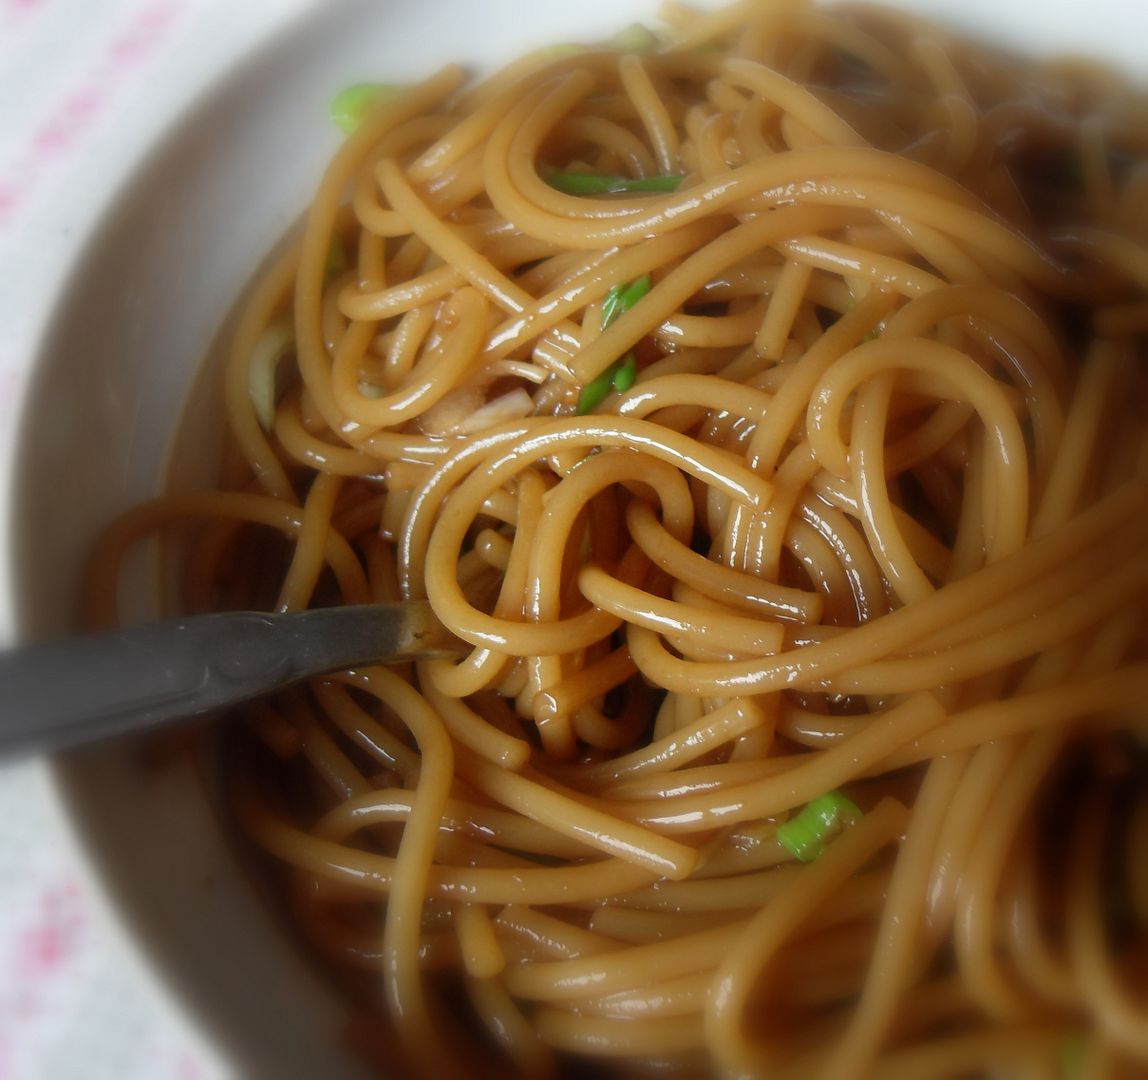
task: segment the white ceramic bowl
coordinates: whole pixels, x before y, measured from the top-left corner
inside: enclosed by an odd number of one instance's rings
[[[329,5],[264,47],[171,127],[79,249],[45,333],[33,381],[19,406],[22,423],[13,488],[3,552],[21,635],[34,639],[70,628],[84,556],[95,534],[116,513],[158,491],[169,446],[194,374],[237,296],[265,253],[298,217],[338,137],[325,117],[332,90],[362,78],[413,79],[452,59],[485,66],[540,43],[585,38],[652,15],[654,0],[581,0],[569,5],[520,0],[347,0]],[[55,790],[128,935],[150,961],[155,980],[192,1019],[207,1048],[237,1074],[284,1077],[357,1076],[337,1037],[343,1009],[328,988],[310,971],[240,871],[222,823],[190,766],[155,771],[142,767],[132,746],[116,745],[62,760],[53,767]],[[1138,0],[1050,3],[990,0],[920,0],[915,4],[992,38],[1029,50],[1096,52],[1134,71],[1145,71],[1148,13]]]

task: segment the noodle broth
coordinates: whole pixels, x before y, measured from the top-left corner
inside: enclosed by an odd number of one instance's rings
[[[1143,547],[1146,255],[1145,97],[1106,73],[1080,65],[1035,65],[877,11],[760,5],[708,15],[673,9],[671,36],[536,55],[476,86],[450,68],[374,105],[338,152],[298,239],[259,280],[237,322],[222,383],[232,438],[219,493],[169,496],[125,517],[101,547],[93,596],[108,595],[119,557],[136,537],[205,520],[187,547],[184,603],[192,610],[428,597],[442,620],[473,648],[460,660],[346,673],[252,708],[228,757],[228,802],[244,833],[268,856],[285,911],[353,1004],[352,1039],[381,1065],[420,1075],[473,1074],[479,1059],[533,1075],[596,1067],[751,1075],[1025,1075],[1080,1060],[1098,1075],[1135,1075],[1145,1067],[1145,880]]]

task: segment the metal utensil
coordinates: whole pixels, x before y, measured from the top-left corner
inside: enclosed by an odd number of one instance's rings
[[[246,701],[307,678],[344,668],[454,654],[464,647],[436,618],[426,602],[323,608],[295,614],[223,613],[182,618],[48,644],[25,646],[0,654],[0,754],[48,752],[153,728]]]

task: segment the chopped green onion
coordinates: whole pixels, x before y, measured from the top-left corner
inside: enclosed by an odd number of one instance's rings
[[[659,39],[656,33],[641,23],[636,22],[616,33],[610,40],[609,44],[612,49],[623,52],[649,52],[658,47]]]
[[[274,424],[276,408],[286,385],[288,369],[283,362],[295,352],[294,328],[290,319],[282,319],[268,325],[252,349],[248,366],[248,391],[257,419],[264,430],[270,431]]]
[[[612,384],[615,391],[623,393],[633,386],[637,375],[637,364],[635,356],[632,352],[627,354],[619,364],[613,377]]]
[[[596,408],[612,389],[623,393],[635,383],[638,365],[632,352],[608,367],[582,389],[577,409],[578,415],[584,415]],[[650,277],[647,273],[629,283],[621,283],[612,287],[603,302],[602,313],[602,329],[609,327],[615,320],[634,306],[650,291],[652,285]]]
[[[382,103],[395,97],[401,92],[402,87],[394,84],[370,83],[361,83],[349,86],[340,91],[331,102],[330,113],[333,120],[345,133],[351,134],[359,127],[371,110]]]
[[[662,175],[639,178],[628,178],[620,176],[587,172],[557,171],[547,177],[547,183],[558,190],[571,195],[591,195],[621,193],[668,193],[676,191],[684,179],[684,175]]]
[[[634,386],[637,374],[637,362],[633,353],[628,353],[623,359],[615,362],[608,367],[583,388],[577,407],[577,415],[584,415],[596,408],[612,390],[622,393]]]
[[[603,301],[602,310],[602,329],[607,328],[622,313],[619,309],[622,294],[628,286],[624,283],[619,283],[610,289]]]
[[[336,232],[331,238],[324,266],[324,287],[341,274],[346,271],[350,263],[348,252],[341,236]]]
[[[1061,1069],[1064,1080],[1078,1080],[1083,1076],[1088,1054],[1088,1048],[1087,1041],[1083,1033],[1073,1032],[1065,1036],[1061,1048]]]
[[[627,284],[618,284],[611,288],[603,302],[602,313],[602,330],[608,328],[616,319],[629,310],[650,291],[651,283],[650,275],[646,274]]]
[[[615,362],[604,370],[582,389],[577,408],[577,415],[584,415],[592,411],[602,402],[612,389],[615,376],[621,366],[621,362]]]
[[[808,804],[794,817],[777,827],[777,840],[797,859],[804,862],[812,861],[824,853],[824,839],[843,822],[852,823],[861,817],[861,812],[853,802],[840,792],[833,791],[819,797]]]

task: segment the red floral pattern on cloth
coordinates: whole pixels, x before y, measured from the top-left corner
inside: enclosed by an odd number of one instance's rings
[[[83,871],[78,867],[49,804],[46,777],[40,765],[22,765],[0,769],[0,1080],[210,1080],[215,1076],[189,1037],[168,1018],[138,964],[124,951]]]
[[[13,460],[19,404],[53,296],[104,206],[167,123],[238,58],[316,0],[261,0],[253,4],[209,0],[0,0],[0,266],[5,267],[0,288],[0,462]],[[145,966],[131,953],[63,829],[44,766],[38,763],[0,764],[0,1080],[217,1080],[218,1072],[196,1040],[175,1021]],[[13,634],[6,581],[0,580],[0,645]],[[0,507],[9,503],[8,479],[0,468]]]
[[[65,88],[58,99],[51,101],[43,119],[27,133],[26,144],[0,175],[0,226],[35,192],[46,174],[66,166],[66,158],[79,150],[85,135],[115,103],[119,94],[138,79],[140,71],[167,42],[185,6],[185,0],[154,0],[140,6],[125,17],[122,25],[104,44],[87,71],[75,84]],[[44,0],[21,0],[14,7],[27,13],[37,6],[45,7]]]

